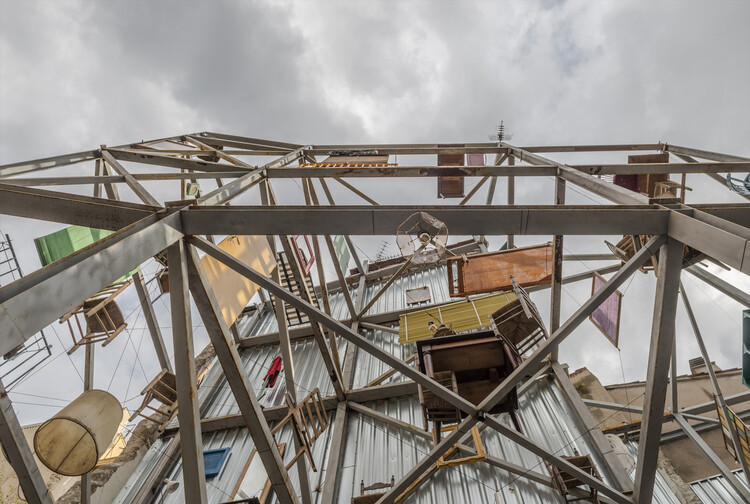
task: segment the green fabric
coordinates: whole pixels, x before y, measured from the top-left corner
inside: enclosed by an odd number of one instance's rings
[[[113,231],[79,226],[69,226],[69,227],[48,235],[37,238],[34,241],[42,266],[46,266],[95,243],[109,235],[113,234]],[[125,280],[140,269],[136,268],[117,281]]]

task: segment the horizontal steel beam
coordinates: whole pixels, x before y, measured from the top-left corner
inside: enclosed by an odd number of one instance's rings
[[[700,211],[692,209],[688,211],[693,215],[684,214],[675,211],[670,214],[669,223],[669,236],[690,246],[746,274],[750,274],[750,229]]]
[[[160,207],[104,199],[39,189],[22,187],[0,183],[0,214],[22,217],[110,230],[117,230],[151,215],[160,210]]]
[[[412,381],[404,381],[390,384],[351,390],[347,391],[347,400],[363,403],[415,395],[418,391],[417,384]],[[204,434],[217,431],[245,427],[245,421],[241,413],[237,413],[217,417],[201,419],[201,429]],[[284,406],[263,408],[264,418],[269,422],[278,421],[284,418],[288,411],[288,407]],[[324,408],[328,411],[336,410],[339,403],[335,395],[322,397]],[[167,427],[162,435],[169,436],[176,434],[180,428],[176,427]]]
[[[396,177],[418,178],[423,177],[455,176],[474,177],[497,176],[518,176],[545,177],[557,175],[557,166],[552,164],[542,164],[538,165],[518,165],[498,166],[494,165],[476,166],[445,166],[423,165],[385,166],[305,166],[273,169],[268,172],[269,178],[292,178],[315,177],[331,178],[335,177],[350,178]],[[721,173],[750,171],[750,160],[745,162],[677,163],[619,164],[577,164],[568,166],[588,175],[637,174]]]
[[[376,207],[360,206],[315,207],[297,206],[266,207],[262,206],[246,206],[191,208],[182,212],[186,234],[247,234],[258,235],[285,234],[332,235],[336,234],[359,235],[393,235],[403,221],[415,212],[426,212],[445,223],[450,233],[456,235],[500,235],[504,234],[525,235],[565,235],[666,234],[670,210],[656,206],[551,206],[494,206],[468,206],[458,207],[436,206],[380,206]]]
[[[247,171],[251,168],[244,168],[234,165],[223,163],[218,163],[194,159],[187,159],[158,154],[158,151],[146,151],[138,152],[109,148],[108,150],[116,160],[144,164],[203,172]]]
[[[107,176],[103,175],[99,176],[95,175],[91,176],[51,177],[33,177],[13,178],[3,179],[3,183],[19,186],[47,186],[70,185],[88,185],[96,183],[125,183],[125,177],[116,175],[112,176]],[[227,171],[221,172],[196,173],[194,172],[184,173],[177,172],[169,173],[148,173],[146,174],[134,173],[130,175],[137,180],[156,181],[179,180],[195,180],[223,178],[235,178],[244,175],[247,171]]]
[[[85,151],[57,156],[49,157],[35,160],[13,163],[0,166],[0,179],[11,176],[62,166],[93,160],[99,156],[98,150]]]

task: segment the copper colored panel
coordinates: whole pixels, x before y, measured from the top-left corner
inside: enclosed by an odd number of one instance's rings
[[[449,289],[450,297],[462,297],[477,294],[509,290],[513,286],[510,279],[512,275],[519,286],[525,287],[549,283],[551,279],[553,259],[551,242],[543,245],[458,257],[447,258]]]
[[[654,197],[655,193],[655,187],[657,183],[669,180],[669,174],[638,174],[638,192],[649,195],[649,197]],[[669,163],[669,153],[665,153],[638,155],[634,155],[628,156],[628,164]]]
[[[438,154],[438,166],[464,166],[464,154]]]
[[[451,176],[442,176],[438,178],[438,198],[462,198],[465,196],[464,191],[464,177],[459,176],[455,177]]]

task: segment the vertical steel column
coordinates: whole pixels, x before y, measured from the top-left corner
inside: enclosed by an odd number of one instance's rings
[[[147,324],[149,331],[161,368],[173,373],[172,367],[169,361],[165,345],[160,329],[154,308],[149,297],[147,287],[141,271],[139,269],[133,277],[134,284]]]
[[[553,245],[553,272],[551,282],[550,328],[549,329],[550,333],[554,333],[560,327],[561,307],[562,279],[563,255],[563,235],[555,235]],[[555,205],[565,205],[565,197],[566,181],[562,178],[558,176],[555,180]],[[558,362],[558,355],[559,349],[556,345],[553,349],[550,356],[552,362]]]
[[[94,344],[87,344],[85,347],[85,354],[84,381],[83,385],[84,391],[90,390],[93,386],[94,376],[94,352],[95,348]],[[89,472],[81,476],[80,482],[81,486],[81,504],[91,504],[91,473]]]
[[[0,381],[0,441],[5,454],[15,472],[26,500],[30,504],[52,504],[52,500],[27,441],[26,440],[7,393],[4,387]]]
[[[515,177],[511,175],[507,179],[507,205],[512,207],[515,203]],[[508,233],[507,238],[507,249],[515,248],[514,241],[514,235]],[[508,155],[508,166],[515,166],[515,157]]]
[[[181,440],[182,466],[185,495],[190,497],[190,501],[199,504],[207,503],[205,472],[202,449],[202,438],[197,397],[197,387],[191,317],[191,306],[189,300],[185,242],[181,239],[168,248],[168,257],[170,292],[176,382],[177,388],[179,429]]]
[[[639,440],[638,461],[635,479],[635,503],[640,504],[650,504],[652,500],[666,396],[667,378],[669,372],[672,347],[675,334],[675,319],[679,282],[684,244],[669,237],[661,249],[659,255],[659,263],[648,365],[640,442]]]
[[[225,377],[238,406],[278,500],[283,504],[297,504],[298,500],[277,445],[262,410],[244,370],[241,359],[236,347],[231,342],[231,336],[213,292],[204,273],[196,251],[191,246],[187,250],[188,272],[191,292],[210,338]]]
[[[334,427],[325,478],[321,500],[321,504],[333,504],[336,497],[338,475],[341,465],[340,454],[345,443],[345,433],[347,426],[347,418],[349,413],[346,402],[339,402],[336,412]],[[350,391],[353,386],[354,370],[357,348],[353,343],[347,342],[344,360],[343,375],[344,386]],[[360,277],[355,301],[357,309],[361,308],[364,298],[366,283],[364,272]],[[358,331],[359,321],[355,320],[351,325],[351,330]]]
[[[286,304],[281,298],[275,297],[275,313],[277,321],[279,338],[279,343],[282,359],[286,388],[293,402],[297,403],[298,397],[292,351],[286,316]],[[304,455],[297,460],[297,468],[303,504],[310,504],[311,500],[311,495],[306,460]],[[281,284],[280,270],[278,265],[273,274],[275,283]],[[293,436],[295,452],[301,448],[297,436]],[[273,243],[272,250],[276,258],[276,250],[274,237],[269,237],[269,241]]]

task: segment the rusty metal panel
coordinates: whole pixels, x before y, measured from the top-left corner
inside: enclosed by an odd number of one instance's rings
[[[464,191],[464,176],[438,176],[438,198],[462,198],[465,196]],[[465,154],[437,154],[438,166],[464,166]],[[438,145],[438,147],[464,147],[464,144],[447,144],[445,145]]]
[[[462,198],[465,196],[464,191],[464,177],[460,176],[455,177],[453,176],[440,176],[438,179],[438,198]]]
[[[552,246],[550,242],[541,245],[466,256],[447,258],[449,292],[451,297],[462,297],[477,294],[509,290],[513,286],[510,279],[512,275],[517,284],[523,287],[545,284],[551,281],[553,259],[552,254]]]

